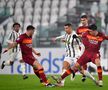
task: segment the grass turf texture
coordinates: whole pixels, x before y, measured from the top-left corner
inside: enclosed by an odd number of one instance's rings
[[[71,82],[70,77],[68,77],[66,78],[66,82],[64,87],[55,87],[51,88],[45,87],[41,85],[38,79],[35,75],[29,75],[29,78],[25,80],[23,80],[21,75],[0,75],[0,90],[58,90],[56,89],[63,90],[108,90],[108,76],[103,76],[104,84],[104,86],[103,87],[99,87],[95,85],[92,81],[87,78],[86,82],[83,83],[81,80],[81,76],[78,75],[78,77],[77,75],[74,81],[72,81]],[[54,83],[54,79],[53,81],[52,79],[49,75],[48,77],[50,80],[50,81]]]

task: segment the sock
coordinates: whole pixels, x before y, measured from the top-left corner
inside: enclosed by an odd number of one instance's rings
[[[11,61],[7,60],[9,61],[5,61],[4,65],[9,66],[11,65]]]
[[[25,63],[23,62],[20,63],[21,67],[22,75],[25,75]]]
[[[34,69],[34,73],[36,74],[39,79],[41,79],[39,73],[38,69]]]
[[[86,70],[84,70],[84,74],[86,75],[83,76],[86,76],[91,79],[94,80],[96,79]]]
[[[62,72],[61,76],[62,75],[66,72],[66,69],[63,69]],[[64,86],[65,80],[65,79],[64,78],[61,82]]]
[[[48,83],[46,76],[43,69],[39,69],[41,70],[38,70],[39,76],[42,80],[44,83]],[[35,72],[34,71],[34,73],[35,73]]]
[[[64,74],[61,76],[62,80],[66,77],[72,73],[74,74],[74,72],[71,68],[67,70],[66,70]]]
[[[102,70],[101,66],[98,66],[97,69],[98,76],[99,80],[102,80]]]

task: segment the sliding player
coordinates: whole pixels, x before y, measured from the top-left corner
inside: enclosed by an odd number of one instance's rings
[[[54,85],[49,83],[44,72],[44,70],[42,66],[38,61],[33,55],[33,53],[36,55],[40,56],[40,53],[36,51],[35,50],[32,46],[32,37],[34,33],[35,28],[31,25],[29,25],[26,30],[26,33],[23,34],[19,36],[20,37],[5,50],[5,51],[9,51],[8,50],[15,47],[19,44],[21,49],[22,55],[24,62],[32,66],[35,74],[37,75],[39,79],[42,79],[42,84],[43,84],[47,87],[52,87],[56,85]]]
[[[100,61],[100,54],[99,49],[100,51],[101,44],[104,40],[108,40],[108,36],[104,35],[104,34],[97,31],[95,30],[97,30],[97,26],[93,24],[94,25],[90,25],[89,28],[91,30],[82,35],[82,40],[85,47],[85,50],[83,54],[78,60],[73,67],[67,70],[57,81],[59,82],[72,73],[74,73],[74,69],[75,71],[78,67],[79,68],[84,65],[88,63],[89,62],[93,62],[95,65],[96,63],[98,76],[99,81],[98,79],[98,84],[101,88],[103,86],[102,75],[102,69]],[[87,75],[86,71],[85,73],[84,71],[85,75]]]
[[[9,60],[5,61],[2,62],[1,70],[2,68],[3,70],[5,66],[8,66],[13,65],[13,64],[15,60],[19,60],[19,61],[21,65],[21,69],[23,77],[23,79],[27,79],[28,77],[25,73],[25,64],[22,58],[21,51],[19,47],[19,45],[17,45],[17,46],[10,50],[9,53],[10,56]],[[18,37],[19,37],[20,33],[19,32],[20,28],[20,24],[18,23],[14,23],[13,25],[13,29],[9,36],[7,41],[8,45],[8,47],[11,43],[15,42]]]

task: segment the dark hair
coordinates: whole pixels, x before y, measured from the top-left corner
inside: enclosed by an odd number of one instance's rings
[[[83,15],[79,18],[88,18],[87,15]]]
[[[15,25],[19,25],[20,28],[20,24],[16,22],[16,23],[13,24],[13,27],[15,27]]]
[[[31,25],[28,25],[26,29],[28,30],[26,31],[33,30],[36,28]]]
[[[87,27],[92,30],[97,30],[97,26],[95,24],[91,24],[91,25]]]
[[[70,23],[68,23],[63,26],[67,26],[71,27],[73,25]]]

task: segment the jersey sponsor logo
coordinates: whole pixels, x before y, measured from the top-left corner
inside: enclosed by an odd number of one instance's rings
[[[25,45],[29,48],[32,48],[32,44],[27,44]]]
[[[93,40],[89,40],[90,43],[93,44],[98,44],[98,41]]]

